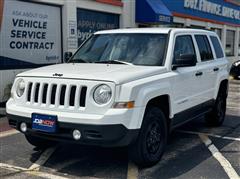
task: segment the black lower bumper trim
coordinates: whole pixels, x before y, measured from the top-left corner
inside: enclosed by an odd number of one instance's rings
[[[8,114],[7,114],[9,125],[18,130],[21,122],[27,123],[28,129],[26,134],[43,138],[50,140],[55,140],[57,141],[78,143],[86,145],[93,145],[109,147],[118,146],[126,146],[130,144],[135,141],[138,135],[139,131],[138,129],[134,129],[130,130],[124,126],[120,124],[108,125],[100,125],[80,124],[70,123],[58,122],[57,129],[56,133],[49,133],[33,130],[32,129],[32,125],[31,118],[24,117]],[[82,135],[79,141],[74,140],[72,136],[72,132],[75,128],[76,129],[80,130]]]

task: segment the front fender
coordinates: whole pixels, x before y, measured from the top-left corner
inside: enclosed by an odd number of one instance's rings
[[[123,85],[121,91],[124,92],[121,96],[122,98],[117,100],[122,101],[135,101],[135,106],[131,121],[130,122],[130,126],[133,128],[140,128],[142,123],[146,107],[149,101],[154,98],[164,95],[169,95],[170,97],[170,91],[171,89],[170,82],[166,81],[149,82],[144,84],[139,85],[133,84],[129,84]],[[171,100],[169,101],[170,117],[172,116],[171,105]]]

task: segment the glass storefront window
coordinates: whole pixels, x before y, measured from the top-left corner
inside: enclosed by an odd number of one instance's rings
[[[174,28],[184,28],[184,24],[180,23],[174,23],[170,25],[167,25],[171,27]]]
[[[95,32],[98,31],[103,30],[114,29],[118,29],[119,27],[119,15],[115,14],[102,12],[98,11],[88,10],[87,9],[77,8],[77,26],[78,44],[79,46]]]
[[[219,37],[221,40],[221,36],[222,30],[217,28],[211,28],[211,30],[215,32]]]
[[[203,26],[191,25],[190,28],[197,29],[205,29],[205,27]]]
[[[235,31],[231,30],[227,30],[226,41],[226,48],[225,50],[226,56],[234,56],[234,52],[235,36]]]

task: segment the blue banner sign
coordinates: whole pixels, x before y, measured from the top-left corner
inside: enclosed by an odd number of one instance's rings
[[[78,8],[77,11],[77,27],[78,41],[78,45],[79,45],[84,41],[93,33],[100,30],[113,29],[119,28],[119,15],[115,14],[99,12],[95,11],[87,10]]]
[[[170,11],[169,10],[161,0],[137,0],[136,3],[136,22],[141,23],[156,23],[167,24],[171,24],[173,21],[173,17]]]
[[[231,0],[231,3],[225,0],[162,0],[163,2],[167,7],[174,15],[178,14],[179,16],[184,15],[182,16],[186,15],[192,17],[200,18],[212,21],[215,21],[224,24],[230,24],[239,26],[240,24],[240,6],[236,4],[238,3],[237,2],[233,3]]]

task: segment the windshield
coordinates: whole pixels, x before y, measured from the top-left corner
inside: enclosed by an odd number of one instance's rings
[[[133,34],[130,33],[126,34],[104,34],[94,35],[82,45],[69,62],[70,63],[74,62],[75,63],[105,63],[126,64],[140,65],[155,66],[162,66],[164,61],[166,45],[167,38],[167,34]]]

